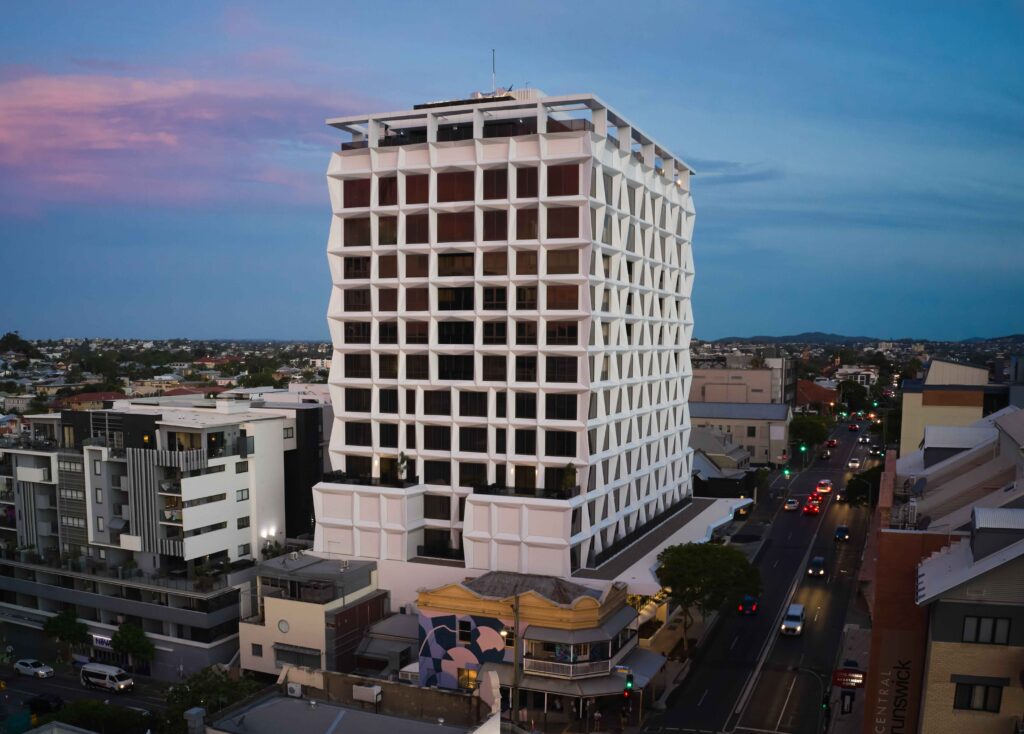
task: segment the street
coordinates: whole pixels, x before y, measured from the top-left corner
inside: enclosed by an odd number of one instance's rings
[[[3,666],[2,678],[6,684],[6,689],[1,693],[8,712],[20,710],[28,699],[42,693],[58,695],[66,703],[79,699],[89,698],[102,701],[107,700],[114,704],[142,708],[154,712],[165,708],[164,687],[149,685],[137,685],[136,689],[126,694],[117,695],[111,692],[84,687],[79,680],[77,671],[70,671],[62,665],[51,678],[40,679],[16,674],[10,666]]]
[[[836,490],[843,489],[850,474],[845,467],[851,455],[866,460],[869,446],[856,443],[863,431],[852,433],[843,422],[831,433],[839,442],[830,460],[808,459],[808,468],[789,479],[788,493],[772,502],[761,500],[773,522],[757,563],[764,587],[757,616],[741,617],[727,609],[696,657],[692,671],[680,689],[671,696],[661,724],[666,731],[713,732],[820,732],[818,721],[823,690],[828,691],[849,600],[855,586],[855,570],[864,543],[869,517],[867,508],[855,508],[835,501]],[[800,511],[781,511],[783,498],[794,497],[803,502],[820,479],[831,479],[836,488],[824,498],[821,515],[805,515]],[[781,638],[778,631],[782,613],[789,603],[804,603],[807,617],[802,636]],[[819,555],[826,558],[826,578],[808,579],[806,569],[809,558]],[[851,541],[837,544],[833,538],[836,525],[850,525]],[[777,492],[786,488],[786,480],[780,479],[772,486]]]

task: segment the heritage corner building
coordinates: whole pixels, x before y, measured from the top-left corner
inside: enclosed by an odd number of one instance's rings
[[[329,450],[335,473],[314,488],[316,552],[378,561],[383,585],[399,602],[415,600],[415,588],[464,579],[468,570],[601,576],[627,548],[635,560],[652,550],[638,547],[659,526],[704,540],[737,502],[692,500],[689,414],[693,207],[689,166],[594,95],[544,96],[535,90],[514,90],[416,106],[412,110],[329,119],[347,137],[331,158],[327,174],[333,214],[327,250],[333,284],[328,317],[335,353],[329,381],[337,419]]]

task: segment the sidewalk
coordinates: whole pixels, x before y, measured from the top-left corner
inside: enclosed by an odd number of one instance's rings
[[[847,661],[856,662],[856,668],[862,671],[867,671],[870,665],[871,623],[866,601],[856,589],[847,610],[844,627],[842,644],[836,662],[836,668],[845,667]],[[865,693],[864,688],[847,691],[847,699],[852,695],[852,705],[847,713],[843,713],[843,689],[832,687],[830,700],[832,714],[828,731],[834,734],[861,734],[864,715]]]

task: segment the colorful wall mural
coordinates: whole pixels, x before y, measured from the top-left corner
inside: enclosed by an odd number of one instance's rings
[[[435,686],[445,688],[475,688],[477,684],[477,674],[483,663],[511,661],[512,648],[506,648],[506,640],[501,634],[502,629],[511,628],[511,622],[482,616],[425,613],[421,611],[419,615],[419,685],[424,686]]]

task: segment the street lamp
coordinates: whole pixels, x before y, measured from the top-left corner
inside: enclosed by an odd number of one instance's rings
[[[516,721],[519,709],[519,689],[521,662],[521,642],[519,636],[519,596],[517,593],[513,601],[513,636],[514,660],[513,677],[510,697],[511,715],[509,720]],[[509,633],[508,629],[502,629],[500,633],[503,639],[507,641]]]

